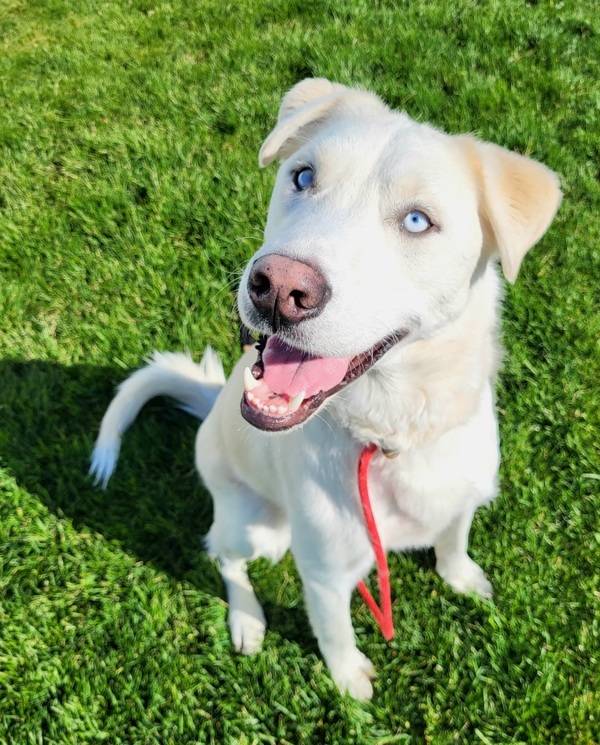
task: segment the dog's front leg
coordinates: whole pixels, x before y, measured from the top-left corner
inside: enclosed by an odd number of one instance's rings
[[[310,621],[321,651],[335,681],[341,690],[360,700],[367,700],[372,697],[373,691],[371,680],[375,675],[374,668],[370,660],[357,649],[350,615],[350,600],[352,588],[339,579],[335,582],[303,576],[305,596]]]
[[[226,585],[229,608],[228,623],[233,644],[237,651],[247,654],[253,654],[259,650],[264,637],[266,626],[266,621],[263,609],[257,599],[247,574],[246,562],[242,559],[227,559],[221,558],[221,574]]]
[[[356,486],[356,470],[360,449],[343,430],[338,429],[334,421],[322,417],[311,424],[308,437],[304,432],[300,446],[290,449],[291,456],[285,463],[289,469],[282,482],[288,485],[287,503],[291,530],[291,548],[303,585],[308,615],[322,655],[340,689],[358,699],[370,699],[373,693],[371,681],[375,670],[369,659],[357,649],[350,611],[351,595],[358,582],[367,575],[373,563],[374,557],[360,509],[358,494],[351,495]]]

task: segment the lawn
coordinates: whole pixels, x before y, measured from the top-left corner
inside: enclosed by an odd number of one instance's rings
[[[0,0],[0,743],[13,745],[251,743],[447,743],[591,745],[600,741],[599,558],[598,494],[600,205],[600,22],[592,3],[570,0],[326,1],[186,0]],[[190,349],[198,359],[208,342],[220,352],[228,369],[238,353],[234,287],[242,264],[259,245],[275,168],[259,171],[256,152],[275,120],[279,99],[292,84],[310,74],[367,86],[416,118],[455,133],[470,132],[541,160],[560,174],[566,198],[549,233],[528,257],[515,287],[507,287],[504,311],[505,360],[497,397],[503,447],[500,498],[474,520],[471,551],[497,588],[492,602],[456,595],[434,574],[431,552],[391,557],[396,638],[386,644],[358,596],[352,608],[359,643],[380,671],[372,703],[361,705],[338,693],[318,653],[304,610],[301,586],[290,556],[275,568],[259,561],[250,571],[270,624],[264,648],[254,659],[235,655],[228,640],[223,585],[200,540],[211,523],[211,504],[192,468],[195,421],[163,400],[150,404],[125,439],[118,471],[106,492],[94,489],[86,473],[98,425],[115,386],[153,350]]]

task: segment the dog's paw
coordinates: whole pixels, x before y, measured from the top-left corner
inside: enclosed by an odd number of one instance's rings
[[[265,635],[266,625],[266,621],[263,610],[257,603],[250,613],[248,610],[239,608],[231,608],[229,614],[228,622],[233,645],[238,652],[248,655],[256,653],[260,648]]]
[[[347,693],[355,699],[365,701],[371,699],[373,694],[372,679],[376,677],[375,668],[369,659],[363,654],[355,649],[347,658],[344,662],[338,665],[330,667],[332,676],[342,693]]]
[[[463,556],[460,560],[456,560],[449,562],[437,562],[436,569],[440,576],[456,591],[464,594],[475,593],[484,598],[488,599],[493,596],[493,587],[486,577],[481,567],[468,556]]]

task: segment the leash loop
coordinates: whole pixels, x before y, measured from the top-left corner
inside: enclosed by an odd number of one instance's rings
[[[357,587],[364,601],[376,620],[386,641],[392,640],[394,633],[391,605],[391,593],[389,577],[389,570],[386,555],[382,546],[371,506],[368,485],[368,469],[373,455],[377,448],[374,444],[369,444],[361,452],[358,465],[358,483],[362,509],[370,541],[376,557],[379,592],[381,609],[377,604],[363,581],[359,582]]]

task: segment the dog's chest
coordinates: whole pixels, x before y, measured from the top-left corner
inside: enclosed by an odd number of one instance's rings
[[[370,496],[376,520],[386,549],[397,550],[432,545],[435,538],[463,508],[469,497],[470,485],[464,475],[450,466],[441,473],[439,467],[428,463],[428,459],[417,454],[400,455],[392,460],[378,453],[373,459],[369,475]]]
[[[497,445],[492,437],[476,444],[474,437],[476,430],[470,432],[463,429],[449,434],[432,445],[401,454],[391,460],[379,452],[374,456],[369,474],[369,484],[374,513],[382,534],[384,545],[390,550],[432,545],[436,536],[448,526],[452,520],[467,509],[472,509],[496,496]]]

